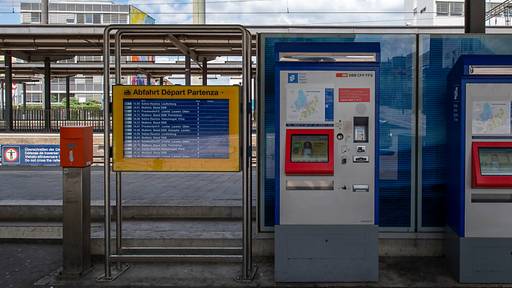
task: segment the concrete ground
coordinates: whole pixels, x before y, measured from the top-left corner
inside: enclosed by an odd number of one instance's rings
[[[241,173],[124,173],[123,178],[123,203],[131,204],[207,205],[216,206],[241,206]],[[0,201],[6,201],[24,203],[28,201],[62,201],[61,177],[62,177],[60,169],[36,169],[32,168],[20,169],[7,169],[3,166],[0,172]],[[99,167],[92,170],[91,189],[91,201],[98,201],[103,199],[103,170]],[[114,182],[114,174],[112,174],[112,196],[115,192]]]
[[[449,274],[444,258],[436,257],[382,257],[380,261],[380,279],[378,283],[312,284],[294,284],[274,283],[273,276],[273,265],[271,259],[259,259],[255,262],[258,267],[255,279],[251,282],[241,283],[233,280],[240,274],[240,263],[159,263],[145,264],[139,263],[130,265],[129,269],[112,282],[100,283],[95,280],[104,272],[102,264],[97,264],[92,272],[80,281],[59,281],[54,273],[43,278],[36,283],[35,287],[512,287],[511,285],[491,285],[487,284],[475,285],[465,285],[457,283]]]
[[[0,287],[5,288],[19,288],[32,287],[32,284],[52,271],[55,271],[61,265],[62,253],[61,245],[57,244],[33,243],[0,243]]]

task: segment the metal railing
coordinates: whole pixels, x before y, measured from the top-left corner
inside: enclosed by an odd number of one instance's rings
[[[83,125],[92,126],[95,132],[103,131],[103,111],[96,109],[70,109],[68,112],[65,108],[59,109],[52,109],[50,112],[50,129],[48,130],[45,125],[45,109],[13,109],[13,116],[12,120],[13,124],[13,128],[12,132],[58,132],[61,127],[68,126]],[[0,130],[7,131],[6,114],[5,108],[0,111]]]

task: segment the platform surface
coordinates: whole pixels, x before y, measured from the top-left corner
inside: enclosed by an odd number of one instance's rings
[[[242,198],[241,173],[123,173],[123,203],[144,205],[149,204],[194,205],[229,206],[240,206]],[[62,176],[59,168],[36,169],[32,168],[9,168],[1,167],[0,172],[0,201],[8,201],[12,204],[18,202],[22,205],[28,201],[38,201],[45,202],[62,200]],[[100,167],[96,167],[92,170],[91,181],[91,198],[92,202],[103,200],[103,171]],[[115,174],[112,174],[111,179],[112,198],[115,194]],[[253,171],[253,187],[256,187],[255,173]],[[253,188],[253,198],[256,198],[256,190]]]

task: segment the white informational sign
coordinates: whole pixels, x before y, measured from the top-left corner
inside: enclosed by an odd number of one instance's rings
[[[325,86],[317,86],[296,84],[292,86],[288,85],[286,92],[287,106],[287,122],[302,123],[322,122],[325,121]]]
[[[482,135],[511,134],[511,101],[473,101],[472,120],[472,133],[478,135]]]

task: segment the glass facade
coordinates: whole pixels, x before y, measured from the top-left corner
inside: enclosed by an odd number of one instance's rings
[[[447,107],[448,103],[447,88],[447,75],[460,55],[467,54],[512,54],[512,35],[486,35],[419,35],[419,76],[419,91],[421,116],[420,127],[421,134],[419,135],[421,142],[420,151],[421,174],[419,175],[421,180],[421,194],[418,213],[419,219],[419,229],[440,228],[445,226],[445,211],[444,202],[447,191],[447,181],[446,177],[448,173],[447,152]]]
[[[381,163],[380,174],[381,186],[379,192],[379,222],[382,227],[398,227],[402,229],[410,229],[411,225],[412,182],[411,172],[413,167],[412,156],[414,133],[414,98],[414,81],[416,41],[415,35],[360,35],[342,34],[337,37],[306,36],[301,38],[281,36],[270,36],[261,38],[264,42],[262,49],[265,65],[263,90],[265,97],[260,104],[264,106],[263,133],[262,154],[264,179],[261,183],[260,207],[264,207],[260,212],[264,226],[263,230],[270,228],[274,225],[275,210],[275,192],[274,142],[275,138],[274,111],[275,96],[274,51],[275,44],[279,42],[376,42],[381,44],[380,91],[380,104],[378,108],[380,112],[380,140],[379,155]]]

